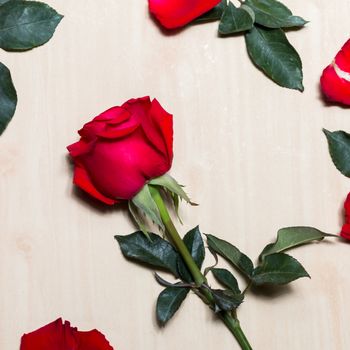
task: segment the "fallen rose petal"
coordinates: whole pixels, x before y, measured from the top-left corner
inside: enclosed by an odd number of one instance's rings
[[[22,335],[22,337],[20,350],[113,350],[113,349],[103,334],[96,330],[86,331],[87,332],[78,331],[76,327],[71,327],[69,321],[63,322],[61,318],[30,333]]]
[[[324,70],[321,77],[320,82],[322,91],[328,100],[341,103],[345,105],[350,105],[350,40],[348,40],[341,49],[336,56],[333,62],[328,66]]]
[[[196,18],[207,12],[216,6],[221,0],[149,0],[149,10],[165,28],[170,29],[181,27],[189,23]]]
[[[345,239],[350,240],[350,193],[349,193],[344,203],[345,218],[345,222],[341,229],[340,236],[344,238]]]
[[[113,350],[113,349],[108,342],[103,334],[96,330],[92,330],[88,332],[77,332],[76,337],[77,340],[79,345],[78,349],[81,350]]]

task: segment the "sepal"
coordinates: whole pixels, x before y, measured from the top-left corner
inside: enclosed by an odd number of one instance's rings
[[[147,232],[146,227],[143,223],[143,218],[138,212],[134,210],[133,205],[148,217],[164,231],[164,225],[161,218],[159,210],[151,194],[148,183],[130,200],[129,207],[131,213],[143,233]]]
[[[177,216],[181,222],[178,212],[179,203],[181,198],[191,205],[198,205],[191,201],[189,197],[185,192],[180,184],[173,178],[170,175],[166,174],[151,180],[129,201],[129,210],[136,223],[142,232],[148,237],[148,231],[147,224],[145,221],[145,217],[147,217],[154,223],[159,226],[162,231],[165,231],[164,224],[158,207],[153,197],[152,193],[157,192],[162,196],[165,194],[169,195],[173,204]]]
[[[195,203],[193,203],[183,189],[184,186],[180,185],[174,178],[167,174],[164,175],[153,179],[149,181],[149,184],[152,185],[161,187],[166,190],[169,191],[172,195],[176,195],[180,198],[184,200],[188,203],[192,205],[198,205]]]

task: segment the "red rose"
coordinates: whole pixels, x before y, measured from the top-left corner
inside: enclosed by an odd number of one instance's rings
[[[336,56],[332,64],[325,68],[321,77],[321,88],[326,97],[330,100],[335,102],[339,102],[346,105],[350,105],[350,40],[348,40]]]
[[[149,0],[149,7],[150,11],[165,28],[171,29],[184,26],[196,18],[215,7],[221,0]]]
[[[82,139],[78,142],[67,147],[74,160],[75,166],[74,183],[92,196],[105,203],[111,205],[121,200],[128,200],[134,197],[150,179],[163,175],[171,168],[173,154],[172,147],[173,139],[172,116],[164,110],[155,98],[152,102],[148,96],[142,98],[129,100],[120,107],[114,107],[104,112],[85,125],[79,132]]]
[[[97,330],[93,330],[85,332],[78,331],[77,328],[72,328],[67,320],[63,325],[62,319],[59,319],[29,334],[24,334],[22,337],[20,350],[113,350],[113,348],[106,339],[104,335]]]
[[[340,233],[340,236],[348,240],[350,240],[350,193],[349,193],[346,199],[344,204],[345,218],[345,222]]]

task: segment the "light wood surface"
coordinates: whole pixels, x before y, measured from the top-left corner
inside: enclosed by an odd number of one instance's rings
[[[77,140],[76,131],[88,120],[109,107],[120,104],[129,98],[147,95],[158,98],[165,108],[174,114],[175,140],[175,158],[171,174],[186,185],[187,191],[200,207],[181,207],[184,224],[182,233],[200,223],[202,231],[215,234],[231,241],[252,257],[256,257],[264,245],[274,239],[277,228],[295,225],[311,225],[328,232],[338,233],[342,221],[342,203],[350,187],[350,180],[342,176],[331,163],[321,128],[350,130],[349,110],[323,104],[318,88],[318,80],[322,70],[348,38],[350,2],[346,0],[285,1],[293,11],[311,21],[304,30],[288,32],[288,36],[303,58],[306,91],[302,94],[276,86],[264,77],[248,60],[243,37],[220,39],[216,37],[217,23],[190,27],[174,35],[164,35],[148,16],[146,0],[47,0],[65,17],[52,40],[47,45],[26,53],[0,53],[0,60],[11,69],[19,98],[18,108],[13,121],[0,139],[0,199],[1,203],[0,264],[0,350],[15,350],[19,348],[20,335],[61,317],[82,329],[99,328],[117,350],[239,349],[234,339],[220,322],[215,322],[211,313],[193,294],[186,300],[181,310],[165,329],[159,329],[154,316],[156,298],[161,289],[156,283],[150,271],[124,260],[113,236],[135,230],[124,210],[108,210],[73,189],[71,171],[65,146]],[[255,350],[350,350],[350,278],[350,245],[337,243],[323,243],[298,249],[295,254],[312,276],[312,280],[302,279],[273,296],[249,294],[239,313],[242,325]]]

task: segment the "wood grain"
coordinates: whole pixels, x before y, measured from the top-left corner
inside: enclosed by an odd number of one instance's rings
[[[294,11],[311,21],[304,30],[287,33],[303,59],[306,90],[303,94],[278,87],[266,79],[248,60],[243,38],[217,39],[215,23],[190,27],[172,35],[164,35],[148,16],[146,0],[49,0],[50,4],[65,16],[54,37],[47,45],[26,53],[0,53],[0,60],[11,69],[19,97],[18,109],[14,119],[0,140],[0,203],[1,207],[0,282],[0,349],[5,350],[19,349],[20,336],[61,316],[82,329],[100,328],[117,350],[239,349],[231,335],[192,294],[166,329],[159,329],[154,317],[155,301],[160,288],[149,271],[124,260],[112,235],[130,233],[134,229],[124,210],[108,210],[73,189],[71,171],[65,147],[77,139],[76,130],[98,113],[129,98],[149,95],[158,99],[175,117],[175,159],[171,173],[182,183],[195,201],[201,204],[196,208],[182,206],[183,232],[199,223],[202,230],[230,240],[251,256],[257,256],[262,247],[274,238],[278,228],[293,225],[311,225],[328,232],[338,233],[341,223],[341,207],[350,185],[331,163],[321,128],[350,130],[349,110],[325,104],[320,97],[318,80],[322,70],[348,38],[350,2],[346,0],[285,1]],[[298,249],[295,254],[312,276],[312,280],[301,280],[273,295],[249,295],[240,312],[241,323],[256,350],[350,350],[349,322],[350,248],[347,244],[329,243]]]

